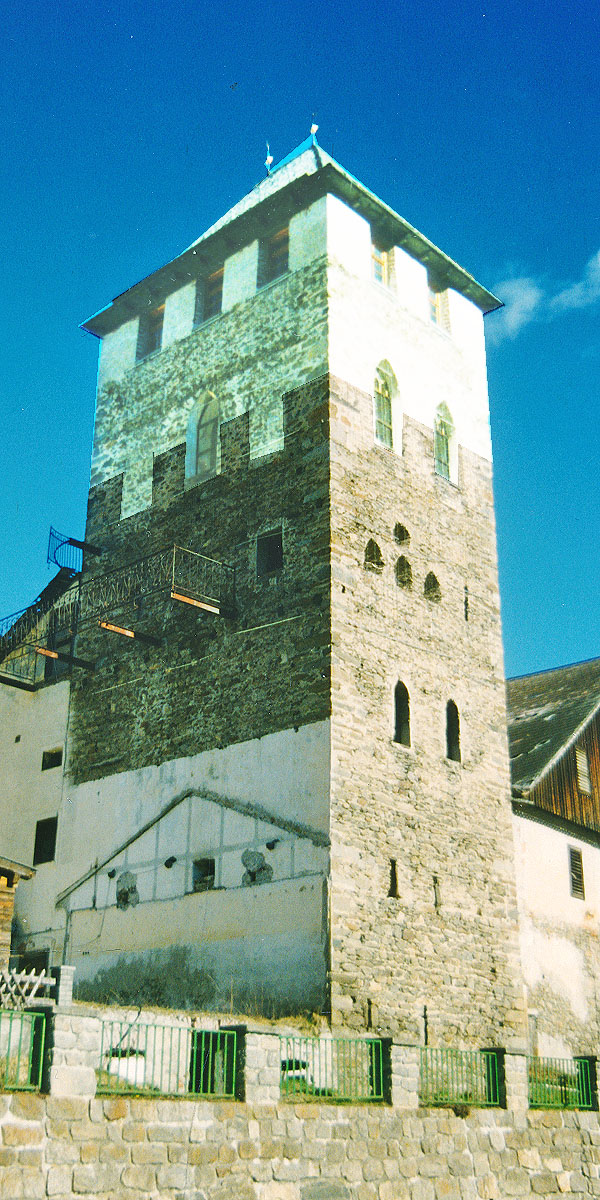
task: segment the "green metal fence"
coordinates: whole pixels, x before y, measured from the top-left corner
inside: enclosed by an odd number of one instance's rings
[[[380,1101],[384,1099],[383,1042],[378,1039],[315,1038],[296,1036],[282,1037],[280,1041],[281,1092],[284,1097],[328,1097],[335,1101]]]
[[[46,1026],[46,1014],[16,1010],[0,1011],[0,1091],[27,1090],[39,1090],[41,1086]]]
[[[453,1049],[424,1047],[420,1052],[420,1100],[423,1105],[445,1105],[464,1104],[479,1107],[500,1105],[500,1086],[498,1056],[495,1051],[462,1051]]]
[[[236,1080],[238,1039],[236,1030],[203,1031],[194,1029],[187,1025],[168,1026],[158,1024],[104,1020],[102,1024],[100,1056],[97,1078],[97,1092],[106,1094],[123,1093],[174,1095],[199,1095],[209,1097],[233,1097],[236,1093]]]
[[[528,1085],[530,1106],[535,1108],[592,1109],[595,1105],[594,1090],[589,1059],[583,1058],[574,1060],[540,1057],[531,1057],[528,1061]]]

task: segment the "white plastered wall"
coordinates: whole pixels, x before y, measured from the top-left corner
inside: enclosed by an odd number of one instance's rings
[[[595,1016],[595,985],[584,950],[586,942],[593,955],[597,955],[600,909],[600,848],[542,823],[515,814],[513,821],[522,964],[525,984],[531,995],[540,984],[555,995],[559,1002],[567,1005],[576,1021],[585,1023]],[[554,1017],[549,1013],[544,1030],[540,1019],[539,1054],[567,1056],[572,1052],[567,1030],[547,1031]],[[585,900],[571,896],[569,846],[579,850],[582,856],[585,893]]]
[[[398,393],[394,407],[394,449],[401,453],[401,426],[404,413],[432,429],[438,404],[445,402],[454,420],[458,444],[484,458],[491,459],[491,445],[482,315],[477,307],[456,292],[449,292],[450,334],[429,320],[426,269],[399,248],[395,249],[395,276],[389,288],[372,279],[371,232],[369,223],[336,197],[327,196],[327,229],[330,303],[329,346],[330,371],[368,393],[372,393],[375,369],[381,361],[388,361],[398,381]]]

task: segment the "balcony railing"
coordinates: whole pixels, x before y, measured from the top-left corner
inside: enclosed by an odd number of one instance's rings
[[[235,568],[181,546],[175,545],[113,571],[73,582],[60,596],[41,600],[22,611],[0,620],[0,673],[28,682],[35,678],[35,645],[46,647],[51,623],[54,629],[69,630],[72,635],[85,624],[107,619],[142,598],[158,594],[222,615],[232,613],[235,602]]]

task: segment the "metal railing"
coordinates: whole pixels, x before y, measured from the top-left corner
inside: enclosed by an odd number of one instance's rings
[[[463,1104],[479,1107],[500,1105],[500,1095],[498,1057],[496,1051],[464,1051],[446,1048],[435,1048],[425,1047],[420,1049],[420,1079],[419,1092],[421,1105],[427,1106]]]
[[[138,1094],[185,1095],[231,1098],[236,1094],[237,1030],[201,1031],[186,1025],[172,1026],[155,1024],[104,1020],[102,1024],[100,1055],[97,1071],[97,1090],[98,1094],[134,1093]]]
[[[37,601],[26,609],[0,620],[0,660],[25,645],[45,644],[48,631],[48,618],[51,613],[53,625],[74,631],[83,624],[109,617],[122,608],[142,598],[161,592],[172,598],[184,599],[216,612],[225,613],[233,610],[235,598],[235,568],[180,546],[175,545],[115,570],[94,576],[84,581],[76,580],[61,596]]]
[[[588,1059],[562,1059],[542,1057],[529,1057],[528,1062],[528,1090],[530,1107],[539,1108],[570,1109],[592,1109],[594,1105],[594,1088]]]
[[[23,1011],[0,1011],[0,1091],[39,1090],[41,1086],[46,1026],[46,1014]]]
[[[295,1036],[280,1036],[280,1084],[282,1096],[330,1098],[335,1101],[379,1101],[384,1099],[383,1068],[383,1043],[380,1039],[318,1038]]]

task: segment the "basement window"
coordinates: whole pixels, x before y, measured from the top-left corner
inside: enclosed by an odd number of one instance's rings
[[[582,855],[580,850],[573,847],[569,847],[570,888],[571,894],[574,898],[585,899],[585,894]]]
[[[55,749],[43,751],[41,770],[43,771],[59,767],[62,765],[63,757],[63,751],[61,747]]]
[[[591,795],[592,791],[588,754],[585,747],[579,746],[575,748],[577,780],[579,789],[583,794]]]
[[[215,862],[214,858],[201,858],[193,862],[192,888],[193,892],[204,892],[213,889],[215,884]]]
[[[161,349],[165,306],[164,304],[140,315],[136,355],[136,362],[140,362]]]
[[[283,555],[282,532],[280,527],[279,529],[257,536],[256,567],[257,577],[261,578],[272,574],[283,569]]]
[[[37,821],[36,827],[33,857],[33,866],[54,861],[56,844],[57,828],[57,816]]]

